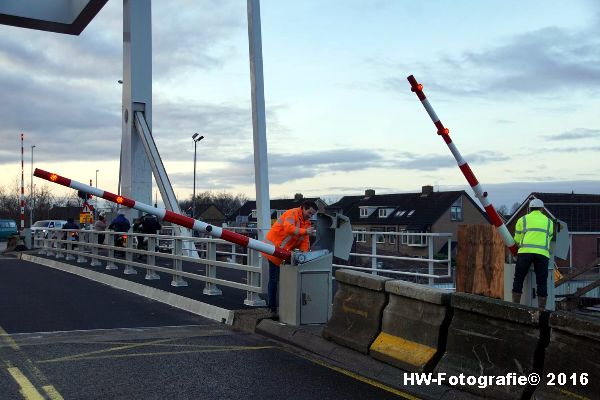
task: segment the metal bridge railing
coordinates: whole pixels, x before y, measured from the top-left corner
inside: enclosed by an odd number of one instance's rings
[[[205,283],[203,295],[222,295],[221,286],[246,291],[245,305],[259,306],[266,304],[258,295],[263,292],[261,285],[261,268],[259,262],[259,252],[247,248],[245,253],[234,253],[238,256],[243,255],[242,263],[217,260],[217,254],[226,255],[227,252],[217,251],[217,246],[225,248],[231,244],[221,239],[144,234],[140,233],[84,230],[46,229],[46,232],[36,232],[34,239],[34,247],[39,249],[39,254],[84,263],[90,259],[90,266],[99,267],[105,262],[105,269],[109,270],[118,269],[117,263],[124,266],[123,274],[138,274],[137,268],[146,270],[145,280],[160,279],[158,272],[172,275],[171,285],[176,287],[188,285],[184,278],[197,280]],[[172,253],[157,252],[159,240],[173,240]],[[217,278],[217,267],[243,272],[239,274],[230,274],[229,279]],[[184,249],[184,242],[192,242],[200,255],[199,259],[190,256],[189,251]],[[172,260],[171,268],[158,265],[157,258]],[[104,243],[100,244],[97,240],[101,234],[105,236]],[[136,245],[142,241],[146,244],[144,249]],[[117,245],[125,235],[126,239],[121,246]],[[189,263],[184,272],[183,261]],[[73,236],[78,234],[78,240]],[[145,257],[144,262],[139,257]],[[123,257],[116,257],[117,253]],[[204,267],[204,273],[200,270]]]

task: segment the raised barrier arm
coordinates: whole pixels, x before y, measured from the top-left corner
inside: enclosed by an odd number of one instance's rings
[[[460,169],[483,206],[488,216],[493,224],[499,231],[506,245],[510,250],[513,255],[517,255],[517,247],[513,238],[492,204],[488,199],[488,194],[482,188],[468,164],[464,159],[453,142],[449,135],[449,129],[445,127],[433,109],[426,97],[423,91],[423,85],[418,83],[412,74],[406,78],[411,86],[411,91],[415,92],[437,129],[437,134],[441,136],[449,148],[457,162]]]
[[[290,262],[291,258],[291,252],[268,243],[262,242],[223,228],[208,224],[202,221],[179,214],[165,209],[157,208],[151,206],[122,196],[69,179],[54,173],[49,172],[36,168],[33,176],[44,179],[57,184],[85,192],[112,202],[150,214],[154,215],[161,219],[187,228],[206,233],[214,237],[274,256]]]

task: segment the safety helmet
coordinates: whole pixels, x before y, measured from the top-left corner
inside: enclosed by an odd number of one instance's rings
[[[544,204],[542,200],[535,198],[529,202],[529,208],[543,208],[544,206]]]

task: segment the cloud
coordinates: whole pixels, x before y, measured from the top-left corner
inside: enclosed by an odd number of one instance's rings
[[[280,184],[301,179],[317,177],[319,175],[339,171],[349,172],[378,166],[383,159],[378,153],[368,150],[340,149],[297,153],[293,154],[289,153],[285,154],[269,153],[269,178],[270,184]],[[235,159],[229,159],[226,166],[208,171],[197,176],[197,182],[202,182],[208,186],[228,188],[237,185],[254,184],[254,176],[253,155],[249,154]],[[187,173],[175,173],[170,175],[173,184],[188,187],[193,180],[193,172]]]
[[[432,171],[456,166],[456,162],[454,158],[449,155],[437,155],[433,154],[423,155],[407,152],[396,154],[396,160],[391,162],[389,167],[423,171]],[[469,154],[464,156],[465,160],[470,164],[483,164],[508,160],[510,158],[502,154],[490,151],[486,151],[474,154]]]
[[[517,35],[498,45],[477,51],[466,51],[459,55],[440,55],[437,62],[432,62],[436,69],[430,76],[438,78],[427,83],[427,87],[441,93],[464,96],[514,95],[518,93],[529,94],[555,94],[561,91],[583,90],[595,93],[600,89],[600,56],[596,50],[600,46],[599,13],[588,27],[574,32],[555,27],[549,27]],[[396,90],[400,87],[405,90],[407,84],[405,80],[396,78],[388,78],[383,81],[386,88]],[[418,70],[431,70],[429,66],[421,66]]]
[[[596,138],[600,137],[600,130],[596,129],[578,128],[579,129],[574,129],[567,132],[551,135],[545,135],[544,137],[548,140],[552,141],[571,140],[581,139]]]

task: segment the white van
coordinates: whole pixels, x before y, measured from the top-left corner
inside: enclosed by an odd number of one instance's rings
[[[47,229],[51,229],[54,228],[58,229],[62,228],[65,223],[66,225],[67,220],[41,220],[34,223],[31,228],[32,235],[35,237],[36,232],[40,231],[44,232],[44,238],[47,238]]]

